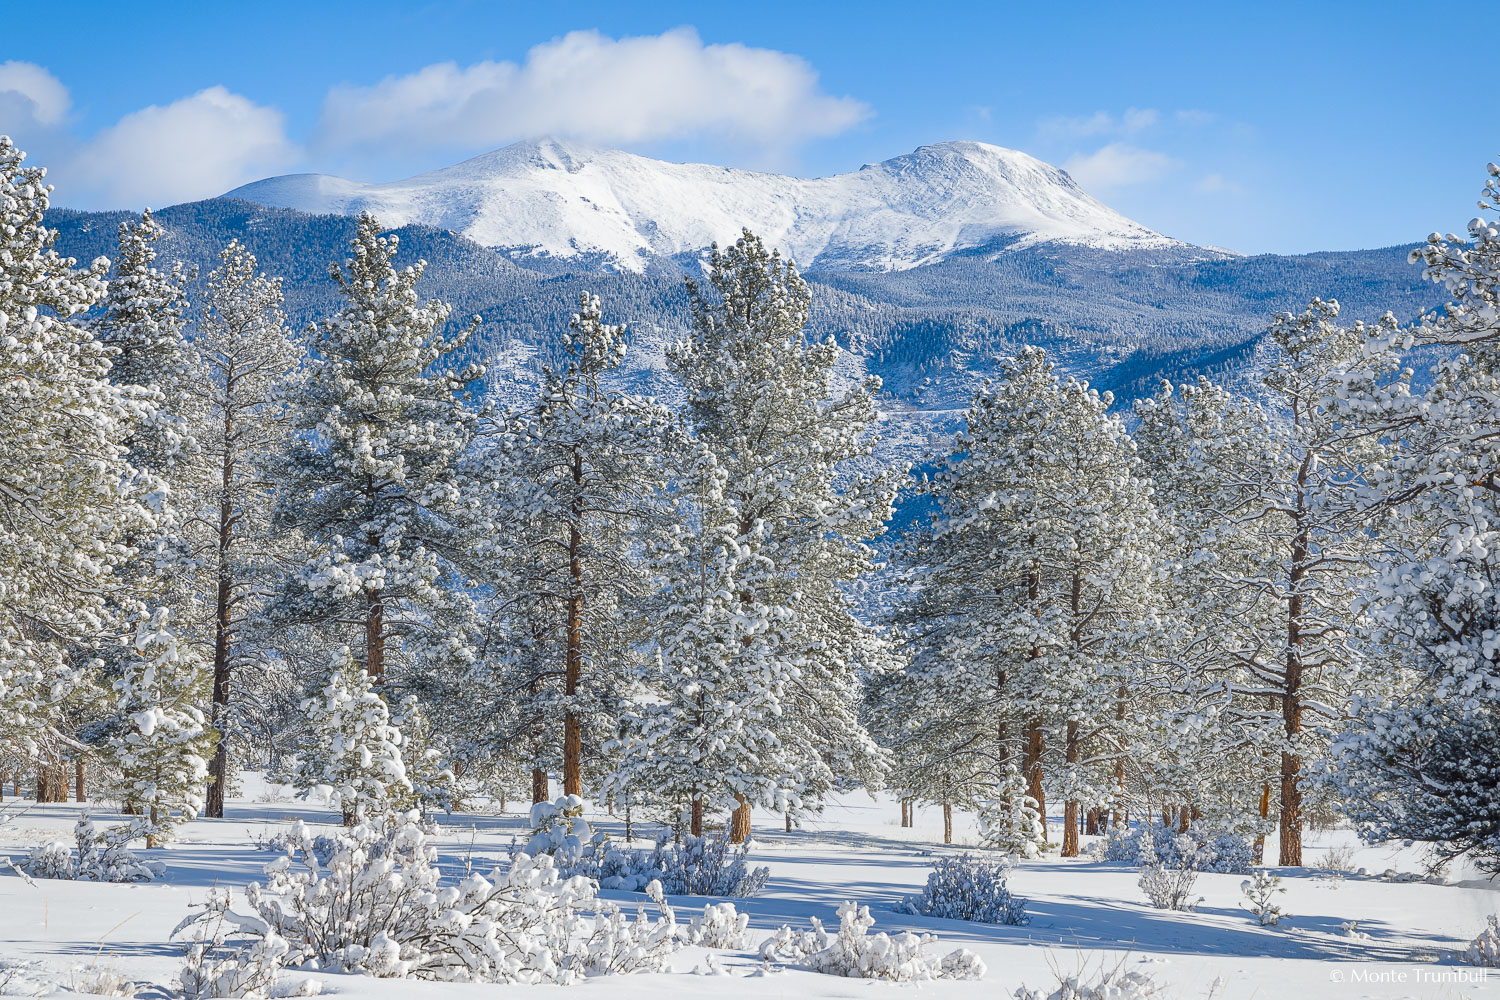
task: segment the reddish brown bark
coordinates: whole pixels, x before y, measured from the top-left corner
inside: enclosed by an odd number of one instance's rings
[[[736,793],[737,806],[731,815],[730,834],[730,841],[737,844],[744,843],[750,839],[751,833],[751,804],[749,800]]]

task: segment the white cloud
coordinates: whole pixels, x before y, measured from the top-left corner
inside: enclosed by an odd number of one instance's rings
[[[0,131],[26,124],[54,126],[60,123],[71,107],[71,99],[67,88],[45,68],[29,62],[7,61],[0,64]]]
[[[282,113],[275,109],[258,105],[217,85],[163,106],[152,105],[129,114],[92,137],[58,173],[58,194],[63,204],[78,205],[75,188],[90,205],[134,208],[175,203],[213,196],[287,166],[298,154],[285,135]]]
[[[1121,143],[1110,143],[1091,154],[1074,156],[1065,162],[1064,167],[1084,189],[1098,190],[1138,184],[1160,179],[1179,167],[1181,162],[1166,154]]]
[[[1120,117],[1101,110],[1087,116],[1059,116],[1043,119],[1040,123],[1040,130],[1049,135],[1075,138],[1109,134],[1128,135],[1138,133],[1154,126],[1160,121],[1160,114],[1156,109],[1128,108]]]
[[[619,145],[702,137],[785,149],[809,138],[838,134],[869,116],[870,108],[855,100],[823,93],[815,70],[803,59],[784,52],[735,44],[704,44],[692,28],[678,28],[660,35],[613,39],[595,31],[576,31],[531,48],[522,63],[485,61],[463,68],[449,61],[367,87],[337,87],[325,98],[318,144],[331,149],[370,148],[391,141],[475,149],[548,134]]]

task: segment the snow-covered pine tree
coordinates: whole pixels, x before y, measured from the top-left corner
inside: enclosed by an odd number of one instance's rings
[[[112,350],[110,380],[141,403],[145,414],[128,435],[128,458],[137,475],[134,486],[152,512],[154,527],[130,537],[137,554],[121,571],[128,586],[122,595],[124,619],[146,616],[148,607],[171,606],[175,629],[197,641],[207,612],[197,587],[187,522],[195,513],[206,473],[195,434],[204,408],[196,389],[203,377],[195,347],[187,339],[189,273],[178,263],[164,270],[158,267],[156,245],[166,233],[147,209],[139,220],[119,224],[117,252],[109,276],[107,293],[88,321],[97,339]]]
[[[85,271],[51,249],[57,235],[43,224],[51,190],[42,168],[29,167],[8,137],[0,136],[0,485],[0,744],[11,760],[55,762],[60,748],[61,703],[85,680],[83,666],[69,653],[98,645],[107,631],[105,600],[116,584],[115,567],[131,555],[124,536],[144,531],[151,523],[127,486],[132,475],[123,441],[142,414],[140,405],[109,382],[110,353],[76,318],[103,297],[108,262],[101,258]]]
[[[571,322],[562,370],[546,370],[537,403],[498,422],[475,476],[495,486],[475,557],[508,579],[499,582],[501,613],[515,618],[511,626],[535,632],[548,653],[511,662],[523,672],[539,669],[542,678],[559,678],[562,685],[516,675],[507,686],[533,687],[549,696],[548,713],[560,713],[563,795],[582,795],[585,755],[616,735],[619,699],[637,645],[650,634],[635,609],[651,584],[639,552],[666,512],[669,455],[680,453],[682,438],[671,410],[651,399],[609,389],[602,383],[623,361],[626,345],[624,326],[604,323],[599,297],[583,293]]]
[[[1370,606],[1370,645],[1391,651],[1365,679],[1349,730],[1334,747],[1334,777],[1345,807],[1366,839],[1412,839],[1434,844],[1441,857],[1470,853],[1486,870],[1500,870],[1500,589],[1500,339],[1500,166],[1490,164],[1480,206],[1487,214],[1469,221],[1467,238],[1435,233],[1412,256],[1453,298],[1444,310],[1405,330],[1388,321],[1373,332],[1365,351],[1378,359],[1385,350],[1439,352],[1429,387],[1421,392],[1376,368],[1345,387],[1347,417],[1373,426],[1402,449],[1371,476],[1380,496],[1398,515],[1401,530],[1387,532]]]
[[[839,386],[836,372],[839,350],[835,341],[811,342],[804,332],[811,295],[794,266],[747,231],[732,247],[711,251],[707,287],[688,282],[692,327],[688,337],[668,350],[667,365],[686,390],[689,425],[726,475],[724,491],[742,547],[754,547],[774,568],[753,592],[741,590],[740,601],[785,614],[789,681],[776,726],[784,759],[795,761],[810,802],[839,779],[878,781],[882,755],[859,720],[862,671],[884,669],[890,652],[884,640],[852,612],[846,586],[874,567],[873,553],[865,541],[883,533],[900,477],[894,470],[871,477],[849,472],[849,463],[870,455],[878,379],[856,386]],[[749,837],[751,800],[745,797],[736,810],[730,836],[738,842]]]
[[[789,675],[789,613],[745,597],[765,590],[774,569],[759,551],[760,536],[739,534],[738,512],[722,495],[726,476],[700,446],[693,467],[678,482],[676,526],[654,545],[657,572],[666,589],[650,612],[657,624],[658,650],[642,695],[626,714],[619,764],[604,784],[604,798],[654,807],[671,820],[686,805],[689,833],[702,837],[706,809],[735,808],[742,801],[759,801],[789,812],[802,807],[801,760],[788,756],[777,734],[778,714],[786,698]]]
[[[222,735],[211,766],[204,815],[222,819],[231,740],[230,705],[234,668],[254,653],[245,646],[244,629],[258,617],[274,579],[278,549],[271,537],[271,513],[275,496],[272,469],[290,435],[289,412],[282,400],[298,379],[304,352],[286,329],[280,280],[260,274],[255,256],[236,240],[219,252],[219,266],[209,274],[193,341],[204,375],[187,390],[196,397],[194,433],[205,474],[199,507],[189,531],[204,590],[212,594],[212,721]]]
[[[156,244],[166,232],[147,209],[139,220],[119,224],[117,251],[108,277],[108,291],[89,321],[97,339],[112,349],[111,380],[151,403],[150,415],[135,426],[129,439],[131,464],[139,471],[163,481],[155,486],[169,489],[176,474],[191,473],[196,449],[194,417],[200,408],[192,389],[201,376],[194,347],[187,339],[188,309],[187,286],[192,276],[178,263],[165,270],[156,267]]]
[[[401,732],[392,722],[386,701],[373,688],[374,679],[347,646],[334,653],[326,681],[318,692],[302,703],[309,725],[311,741],[300,756],[293,783],[305,792],[321,789],[343,814],[345,825],[385,821],[416,806],[414,792],[403,757]]]
[[[450,813],[460,808],[462,800],[462,789],[452,769],[434,744],[432,728],[425,711],[415,695],[407,694],[401,698],[391,724],[400,732],[402,757],[414,802],[425,815],[432,807]]]
[[[1366,473],[1386,461],[1387,447],[1369,428],[1349,422],[1336,402],[1356,374],[1390,369],[1389,356],[1366,352],[1371,339],[1365,327],[1340,327],[1337,303],[1314,300],[1303,313],[1277,316],[1261,346],[1263,409],[1242,408],[1231,415],[1244,433],[1230,436],[1225,445],[1197,445],[1184,451],[1191,463],[1208,463],[1219,484],[1202,495],[1212,498],[1209,514],[1233,527],[1221,537],[1227,556],[1221,563],[1210,553],[1203,585],[1219,591],[1212,598],[1222,608],[1244,608],[1245,616],[1225,630],[1223,616],[1205,616],[1194,625],[1199,632],[1213,631],[1218,654],[1197,662],[1212,673],[1202,687],[1228,692],[1237,704],[1232,712],[1218,712],[1225,723],[1268,726],[1279,758],[1279,863],[1300,866],[1304,764],[1324,756],[1327,726],[1308,726],[1308,719],[1339,722],[1342,703],[1355,686],[1361,659],[1354,639],[1359,584],[1369,573],[1376,528],[1367,516],[1369,501]],[[1198,422],[1203,433],[1218,434],[1211,419]]]
[[[958,753],[973,745],[996,762],[991,781],[999,781],[1017,743],[1030,798],[1044,804],[1043,772],[1048,730],[1061,745],[1060,786],[1065,795],[1063,853],[1077,854],[1079,822],[1084,801],[1109,795],[1111,790],[1090,788],[1089,776],[1128,753],[1121,709],[1139,684],[1148,659],[1146,643],[1156,633],[1156,565],[1166,535],[1123,421],[1108,412],[1113,399],[1076,380],[1059,378],[1042,350],[1030,347],[1001,363],[1000,378],[975,396],[952,460],[931,486],[940,510],[926,558],[930,566],[913,618],[924,625],[931,670],[958,673],[949,689],[966,692],[969,712],[988,723],[988,734],[971,723],[957,725],[951,737]]]
[[[440,579],[469,545],[457,519],[464,502],[459,462],[474,435],[475,415],[462,396],[467,385],[483,373],[477,366],[459,368],[449,363],[476,326],[444,334],[451,307],[440,301],[422,301],[415,290],[426,263],[396,268],[397,236],[382,236],[378,220],[367,214],[359,217],[349,259],[329,269],[345,302],[340,311],[310,330],[310,361],[293,400],[295,432],[282,477],[276,520],[281,531],[297,531],[315,551],[285,582],[274,609],[282,620],[322,623],[350,633],[366,670],[377,680],[384,678],[392,641],[425,626],[427,614],[451,600]]]
[[[1266,833],[1273,787],[1279,783],[1281,739],[1278,728],[1265,722],[1281,713],[1275,692],[1258,691],[1254,652],[1283,626],[1284,607],[1268,589],[1223,585],[1225,578],[1244,580],[1276,573],[1277,539],[1259,519],[1241,516],[1245,483],[1273,473],[1281,453],[1275,420],[1265,406],[1202,378],[1177,388],[1165,383],[1155,396],[1137,402],[1135,438],[1172,529],[1165,619],[1169,640],[1162,645],[1158,682],[1149,693],[1152,716],[1143,728],[1150,751],[1139,758],[1138,776],[1148,807],[1196,810],[1215,824]]]
[[[118,776],[120,796],[144,818],[147,847],[156,847],[170,840],[176,825],[196,818],[202,808],[210,758],[219,736],[209,726],[200,707],[209,696],[210,670],[194,648],[171,630],[168,609],[160,608],[138,624],[131,652],[113,686],[117,697],[115,708],[123,722],[104,749],[105,764]]]

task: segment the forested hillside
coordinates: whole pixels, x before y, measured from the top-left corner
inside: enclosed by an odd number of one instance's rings
[[[1058,243],[1015,249],[1001,242],[928,266],[900,272],[814,271],[806,276],[814,296],[809,329],[819,336],[833,335],[864,369],[883,378],[883,397],[902,406],[943,410],[962,407],[996,360],[1029,343],[1047,347],[1065,369],[1126,400],[1152,392],[1159,379],[1230,373],[1244,365],[1274,313],[1298,309],[1315,295],[1339,300],[1346,318],[1372,320],[1387,310],[1406,320],[1440,304],[1440,294],[1407,259],[1411,247],[1215,259],[1176,250],[1109,251]],[[508,379],[533,377],[544,363],[556,363],[578,293],[586,289],[606,299],[632,339],[640,335],[657,344],[674,339],[687,327],[689,309],[681,276],[698,268],[692,257],[660,258],[645,274],[604,270],[600,261],[526,258],[521,262],[455,234],[420,226],[399,227],[399,263],[428,262],[419,290],[453,304],[455,315],[481,315],[485,321],[463,351],[466,359],[496,362],[501,394]],[[256,254],[266,272],[283,276],[288,318],[297,328],[334,308],[338,290],[326,277],[327,261],[339,259],[355,230],[353,217],[315,216],[226,198],[169,207],[154,215],[165,231],[159,253],[207,272],[218,249],[236,238]],[[113,253],[117,226],[131,214],[52,211],[47,220],[60,231],[59,248],[82,261]],[[657,383],[648,367],[659,351],[633,351],[626,379],[648,387]]]

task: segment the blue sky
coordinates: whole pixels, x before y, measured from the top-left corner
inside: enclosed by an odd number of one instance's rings
[[[309,170],[382,181],[437,167],[532,134],[557,134],[652,155],[816,175],[845,171],[933,142],[971,138],[1017,148],[1070,169],[1091,194],[1167,235],[1252,253],[1381,246],[1418,240],[1432,229],[1460,229],[1473,213],[1487,160],[1500,156],[1500,118],[1484,100],[1483,48],[1493,4],[1331,3],[1319,4],[749,3],[120,4],[25,4],[7,13],[0,43],[0,128],[51,170],[58,205],[135,208],[209,196],[263,175]]]

